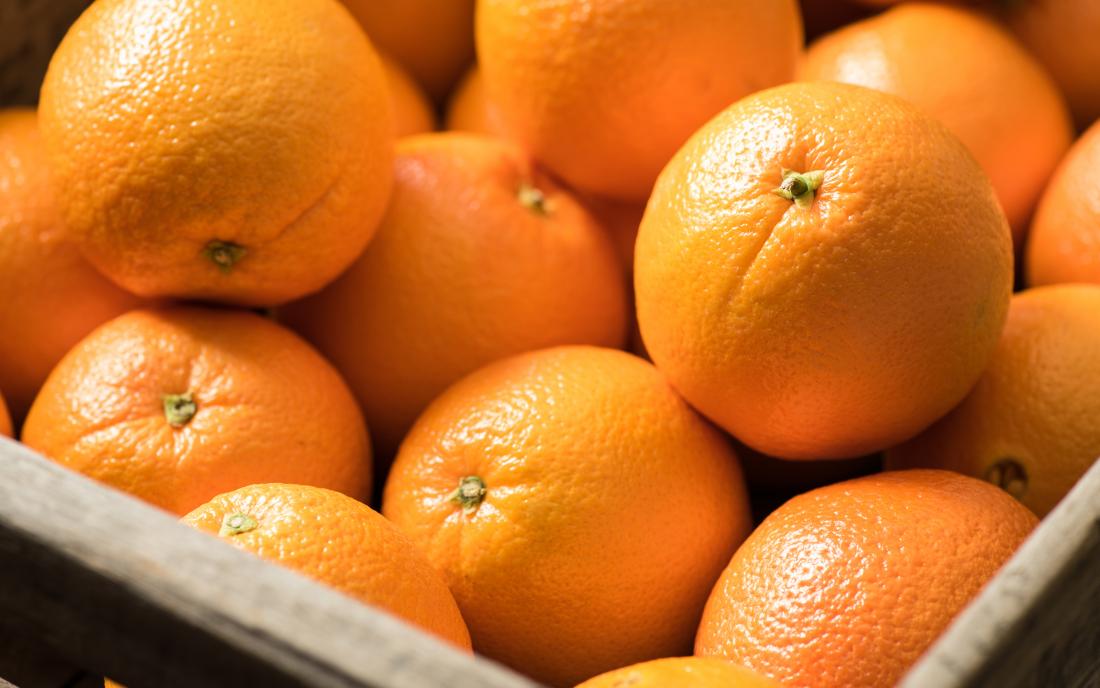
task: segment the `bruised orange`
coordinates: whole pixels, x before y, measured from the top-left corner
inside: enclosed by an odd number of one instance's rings
[[[745,490],[737,460],[724,438],[690,409],[652,365],[627,353],[592,347],[560,347],[516,356],[483,368],[452,386],[425,411],[403,444],[384,491],[383,513],[411,536],[445,577],[467,621],[476,650],[550,686],[567,686],[630,663],[688,653],[708,589],[750,528]]]
[[[792,499],[768,517],[741,546],[715,586],[706,606],[696,641],[696,655],[725,657],[792,688],[886,688],[894,685],[964,607],[1009,558],[1037,523],[1036,517],[1002,491],[981,481],[944,470],[888,472],[820,488]]]
[[[197,529],[215,535],[233,545],[313,578],[365,603],[395,615],[463,649],[470,650],[470,636],[453,597],[440,576],[413,543],[390,522],[364,504],[332,490],[293,484],[257,484],[219,495],[182,517],[183,522]]]
[[[743,667],[724,660],[712,658],[686,657],[682,658],[665,658],[637,664],[605,673],[582,683],[576,688],[780,688],[778,684]]]
[[[67,354],[50,375],[31,409],[21,436],[28,446],[63,465],[180,515],[221,493],[254,483],[282,481],[327,487],[364,499],[370,492],[370,449],[366,428],[353,396],[331,365],[293,333],[253,313],[192,307],[134,310],[99,327]]]
[[[111,283],[84,260],[76,246],[69,241],[50,189],[44,151],[38,133],[34,110],[28,109],[0,110],[0,292],[6,296],[0,300],[0,388],[4,391],[16,422],[22,419],[51,370],[69,349],[98,325],[140,304],[139,299]]]
[[[392,178],[392,129],[385,76],[368,39],[336,0],[184,0],[169,2],[98,0],[75,22],[54,54],[41,91],[39,121],[61,212],[73,238],[96,267],[121,286],[141,295],[214,300],[249,305],[273,305],[315,291],[344,271],[367,244],[384,209]]]
[[[645,344],[655,363],[692,405],[752,448],[775,457],[798,459],[840,458],[873,453],[913,436],[959,403],[979,377],[995,347],[1007,313],[1013,278],[1011,235],[988,180],[962,144],[941,124],[900,99],[861,87],[822,82],[787,85],[756,94],[736,103],[700,130],[666,167],[649,202],[636,244],[635,279],[638,319]]]

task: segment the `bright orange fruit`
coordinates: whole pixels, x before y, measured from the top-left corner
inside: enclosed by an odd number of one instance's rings
[[[183,522],[197,529],[215,535],[237,547],[284,566],[333,587],[354,598],[395,615],[463,649],[470,650],[470,636],[453,597],[439,575],[412,542],[391,523],[364,504],[332,490],[292,484],[255,484],[217,496],[183,517]]]
[[[504,136],[505,132],[495,107],[487,98],[480,70],[475,66],[469,70],[457,87],[448,104],[445,127],[449,130],[477,133],[493,136]]]
[[[23,418],[50,371],[71,347],[98,325],[140,304],[139,299],[114,285],[88,264],[69,240],[58,213],[49,185],[44,151],[38,134],[35,112],[29,109],[0,110],[0,292],[6,295],[0,302],[0,389],[4,390],[17,423]]]
[[[63,217],[87,258],[115,282],[141,295],[209,299],[249,305],[272,305],[315,291],[344,271],[370,240],[387,200],[392,177],[392,129],[385,76],[367,38],[336,0],[180,0],[171,2],[97,0],[72,27],[53,56],[42,88],[39,120]]]
[[[915,439],[887,452],[888,466],[946,468],[989,480],[1006,489],[1039,516],[1046,516],[1100,455],[1100,389],[1096,385],[1100,372],[1100,285],[1060,285],[1027,290],[1013,297],[1006,326],[999,345],[979,383],[959,406]]]
[[[651,364],[623,352],[591,347],[560,347],[514,357],[485,367],[454,385],[428,408],[405,440],[386,485],[382,512],[411,536],[445,577],[469,625],[475,649],[551,686],[569,686],[606,671],[640,661],[688,653],[708,589],[750,528],[745,490],[737,460],[724,438],[690,409]]]
[[[780,688],[778,684],[745,668],[727,661],[713,658],[686,657],[682,658],[665,658],[637,664],[608,672],[580,684],[577,688]]]
[[[981,481],[946,471],[902,471],[875,475],[820,488],[792,499],[767,518],[738,550],[708,599],[696,642],[696,655],[726,657],[792,688],[883,688],[893,686],[1012,554],[1038,522],[1036,517],[999,489]]]
[[[433,106],[421,88],[405,71],[397,62],[387,55],[379,53],[379,55],[389,88],[391,109],[395,138],[430,132],[437,128]]]
[[[768,455],[798,459],[835,458],[873,453],[911,437],[956,405],[979,377],[995,347],[1006,316],[1012,283],[1012,249],[1010,232],[987,178],[969,153],[945,127],[898,98],[860,87],[825,82],[784,86],[750,96],[726,110],[698,132],[666,167],[649,203],[636,244],[635,281],[638,318],[645,344],[655,363],[691,404],[745,443]]]
[[[0,435],[12,436],[12,422],[3,396],[0,394]]]
[[[791,80],[802,45],[802,28],[796,0],[679,0],[592,1],[588,0],[484,0],[477,5],[476,30],[479,63],[490,100],[495,104],[507,131],[539,161],[571,185],[585,192],[627,200],[645,201],[661,168],[691,133],[732,102],[755,91]]]
[[[99,327],[69,352],[50,375],[27,417],[21,437],[28,446],[70,468],[181,515],[221,493],[254,483],[289,482],[332,488],[359,498],[369,495],[371,474],[370,449],[366,428],[353,396],[331,365],[293,333],[253,313],[188,307],[132,311]]]
[[[509,144],[488,137],[451,133],[408,138],[399,142],[394,193],[376,239],[352,268],[329,288],[282,311],[285,320],[319,348],[347,378],[362,406],[381,455],[393,452],[417,416],[448,385],[485,364],[520,352],[561,344],[623,345],[627,328],[626,286],[610,240],[569,192],[536,169]]]
[[[964,143],[990,177],[1012,229],[1018,247],[1042,190],[1072,140],[1072,126],[1066,105],[1054,82],[1040,64],[997,23],[965,9],[915,2],[905,4],[821,38],[810,47],[800,69],[801,79],[839,81],[873,88],[905,98],[944,123]]]

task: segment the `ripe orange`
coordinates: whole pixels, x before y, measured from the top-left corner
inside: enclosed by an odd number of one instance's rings
[[[814,83],[783,86],[742,99],[701,129],[664,170],[649,203],[636,245],[635,282],[639,323],[645,344],[655,363],[691,404],[744,442],[765,454],[794,459],[835,458],[872,453],[914,435],[958,403],[981,374],[1003,327],[1012,285],[1012,238],[987,178],[961,144],[941,125],[898,98],[847,84]]]
[[[286,481],[332,488],[360,498],[370,493],[370,453],[366,429],[351,393],[331,365],[290,331],[252,313],[188,307],[132,311],[101,326],[72,349],[52,372],[31,409],[21,435],[27,445],[66,466],[181,515],[220,493],[253,483]]]
[[[367,506],[340,493],[321,488],[286,484],[256,484],[217,496],[183,517],[183,523],[217,536],[231,544],[331,586],[356,599],[389,612],[461,648],[470,650],[470,636],[453,597],[441,578],[414,544],[391,523]]]
[[[1023,43],[1045,66],[1066,96],[1079,128],[1083,130],[1100,118],[1100,60],[1100,42],[1095,41],[1100,29],[1100,4],[1092,0],[1029,0],[1025,2],[1002,3],[1007,9],[1009,24]]]
[[[12,436],[13,432],[11,419],[3,396],[0,394],[0,435]]]
[[[68,350],[95,327],[137,305],[139,300],[104,278],[85,261],[67,237],[53,201],[34,111],[29,109],[0,110],[0,292],[6,296],[0,300],[0,387],[6,395],[16,422],[23,418],[50,371]]]
[[[551,686],[567,686],[626,664],[688,652],[708,589],[751,526],[738,461],[723,437],[690,409],[652,365],[624,352],[588,347],[561,347],[513,357],[482,369],[453,386],[428,407],[403,444],[385,489],[383,513],[409,534],[445,576],[469,626],[476,650]]]
[[[661,168],[693,131],[733,101],[762,88],[791,80],[802,44],[802,29],[796,0],[683,0],[676,2],[649,0],[590,2],[583,0],[484,0],[477,5],[476,30],[479,62],[488,96],[497,107],[506,129],[538,160],[573,186],[586,192],[627,200],[645,201]]]
[[[475,0],[342,0],[356,18],[375,44],[395,57],[437,101],[441,102],[474,58],[473,21]]]
[[[319,289],[348,266],[370,239],[386,204],[392,175],[392,130],[385,76],[367,39],[336,0],[181,0],[174,2],[98,0],[73,25],[53,57],[42,88],[39,120],[63,217],[87,257],[112,280],[140,295],[210,299],[252,305],[279,303]]]
[[[696,642],[696,655],[725,657],[793,688],[891,687],[1007,560],[1037,523],[1036,517],[998,489],[980,481],[945,471],[905,471],[874,475],[821,488],[792,499],[766,519],[736,553],[708,600]]]
[[[1035,285],[1075,282],[1100,283],[1100,183],[1094,175],[1100,161],[1100,122],[1090,128],[1074,145],[1059,167],[1043,194],[1028,240],[1025,264],[1028,284]]]
[[[475,66],[469,70],[457,87],[449,102],[446,117],[446,128],[450,130],[471,132],[494,136],[504,136],[505,132],[496,109],[489,101],[485,93],[483,80],[479,69]]]
[[[987,370],[968,397],[948,415],[913,440],[887,453],[889,466],[946,468],[989,480],[1007,490],[1038,515],[1045,517],[1100,455],[1100,431],[1095,420],[1100,417],[1100,392],[1095,383],[1100,377],[1100,285],[1061,285],[1028,290],[1013,296],[1005,332]]]
[[[394,193],[376,239],[354,266],[331,287],[284,310],[285,320],[319,348],[345,376],[359,399],[381,455],[394,451],[417,416],[447,386],[482,365],[513,354],[559,344],[622,345],[626,335],[626,287],[610,241],[572,196],[501,140],[456,133],[413,137],[399,142]]]
[[[583,199],[585,204],[597,221],[602,226],[612,239],[622,265],[627,275],[632,277],[634,264],[634,249],[637,235],[645,209],[645,203],[625,202],[590,196]]]
[[[688,657],[659,659],[630,666],[608,672],[585,682],[576,688],[779,688],[778,684],[736,664],[721,659]]]
[[[812,45],[800,69],[801,79],[839,81],[860,85],[901,96],[942,121],[967,146],[989,176],[1011,226],[1018,247],[1043,188],[1073,138],[1067,105],[1047,72],[1004,29],[991,20],[962,9],[926,3],[907,3],[821,38]]]
[[[390,102],[395,138],[430,132],[436,129],[435,114],[431,103],[421,88],[405,71],[398,63],[384,53],[379,55],[389,88]]]

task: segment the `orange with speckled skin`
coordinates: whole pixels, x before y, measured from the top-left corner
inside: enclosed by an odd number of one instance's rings
[[[1019,247],[1042,190],[1074,137],[1067,107],[1054,82],[1038,62],[997,23],[966,10],[933,4],[907,3],[885,13],[844,28],[813,43],[800,67],[800,79],[839,81],[873,88],[905,98],[944,123],[968,148],[991,179]]]
[[[479,69],[475,66],[468,71],[466,75],[456,88],[448,105],[446,120],[447,130],[462,131],[504,137],[505,132],[496,109],[489,101],[485,93],[483,79]]]
[[[321,582],[363,602],[389,612],[465,650],[470,650],[470,636],[454,599],[441,578],[414,544],[395,526],[366,505],[332,490],[292,484],[256,484],[217,496],[182,518],[187,525],[217,536],[235,546]],[[241,532],[221,532],[227,519],[242,513],[254,522],[254,526]]]
[[[688,653],[708,589],[751,526],[738,460],[723,437],[690,409],[652,365],[627,353],[592,347],[559,347],[510,358],[479,370],[451,387],[424,412],[403,444],[386,486],[382,512],[412,537],[445,576],[469,626],[476,650],[551,686],[569,686],[606,671],[639,661]],[[485,487],[484,500],[468,513],[451,499],[462,477],[479,476]]]
[[[1018,38],[1044,65],[1066,96],[1079,128],[1086,129],[1100,117],[1100,46],[1096,38],[1100,31],[1100,4],[1092,0],[1030,0],[1026,2],[1006,3],[1006,19]]]
[[[738,550],[708,599],[696,642],[696,655],[725,657],[793,688],[885,688],[895,683],[1014,552],[1038,522],[1034,515],[1002,491],[981,481],[951,472],[926,470],[885,473],[823,487],[790,500],[767,518]]]
[[[623,345],[627,333],[627,289],[610,240],[571,194],[533,167],[516,149],[500,140],[471,134],[447,133],[408,138],[398,144],[395,191],[376,239],[349,271],[329,288],[282,311],[282,318],[324,352],[345,376],[361,403],[380,454],[394,451],[420,412],[450,384],[483,365],[514,354],[561,344]],[[525,184],[538,189],[543,197],[541,209],[526,203],[519,192]]]
[[[342,0],[375,44],[395,57],[437,102],[442,102],[474,58],[473,16],[475,0]]]
[[[1025,266],[1028,284],[1032,286],[1077,282],[1100,284],[1100,182],[1095,175],[1100,166],[1100,122],[1093,126],[1074,144],[1045,190],[1028,238]]]
[[[1027,290],[1013,296],[1005,331],[985,373],[965,400],[958,407],[919,436],[887,453],[887,466],[944,468],[1000,483],[1039,516],[1047,515],[1100,456],[1100,431],[1095,420],[1100,417],[1100,346],[1100,285],[1058,285]],[[1023,475],[997,467],[1005,460],[1023,468]]]
[[[331,365],[293,333],[253,313],[192,307],[134,310],[99,327],[68,353],[50,375],[30,411],[22,431],[23,442],[57,462],[177,514],[183,514],[220,493],[254,483],[281,481],[329,487],[359,498],[369,495],[371,472],[367,431],[353,396]],[[164,395],[192,394],[194,413],[183,425],[172,426],[164,409]]]
[[[580,684],[577,688],[781,688],[778,684],[745,668],[727,661],[713,658],[684,657],[659,659],[611,671]]]
[[[396,61],[387,55],[379,53],[379,56],[389,89],[391,101],[390,101],[395,138],[399,138],[433,131],[436,127],[436,120],[433,106],[421,88]]]
[[[10,416],[3,396],[0,394],[0,435],[12,436],[12,425]]]
[[[51,370],[71,347],[98,325],[140,304],[140,299],[115,286],[87,263],[70,241],[55,206],[48,179],[45,155],[38,133],[35,112],[30,109],[0,110],[0,292],[6,295],[0,302],[0,388],[5,392],[16,422],[22,419]]]
[[[645,201],[661,168],[691,133],[732,102],[755,91],[791,80],[802,45],[802,29],[797,0],[678,0],[484,0],[477,5],[476,30],[479,63],[488,96],[496,106],[507,131],[541,163],[578,190],[625,200]]]
[[[172,2],[98,0],[76,21],[53,56],[41,92],[39,121],[63,218],[88,260],[115,282],[140,295],[213,300],[245,305],[273,305],[315,291],[344,271],[367,244],[384,209],[392,178],[392,125],[385,77],[370,42],[337,0],[180,0]],[[232,243],[244,253],[220,264],[211,258],[212,242]]]
[[[635,282],[638,317],[645,346],[655,363],[692,405],[754,449],[776,457],[799,459],[838,458],[873,453],[913,436],[960,401],[980,375],[997,342],[1006,315],[1012,284],[1012,237],[989,182],[963,146],[942,125],[896,97],[841,83],[785,85],[741,100],[702,128],[665,168],[647,208],[636,243]],[[782,183],[782,167],[800,172],[823,171],[823,183],[808,208],[772,193]]]

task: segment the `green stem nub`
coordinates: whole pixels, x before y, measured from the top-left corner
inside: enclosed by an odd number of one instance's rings
[[[824,171],[812,171],[804,173],[800,173],[784,168],[781,170],[782,180],[781,185],[772,192],[787,200],[793,201],[799,208],[808,208],[812,206],[816,193],[823,183]]]
[[[190,391],[182,394],[167,394],[162,397],[164,414],[170,426],[177,428],[185,426],[193,417],[197,410],[197,406]]]
[[[235,513],[226,515],[219,530],[219,536],[223,537],[245,533],[250,531],[256,528],[258,524],[256,520],[244,513]]]
[[[545,217],[549,214],[544,193],[539,189],[529,183],[525,182],[518,189],[517,196],[521,204],[539,216]]]
[[[449,496],[449,501],[461,506],[464,513],[471,513],[475,511],[484,499],[487,491],[485,482],[477,476],[468,476],[461,479],[458,486]]]
[[[215,264],[221,272],[228,273],[233,267],[246,254],[246,249],[238,244],[219,240],[212,240],[204,247],[202,252],[204,256]]]

